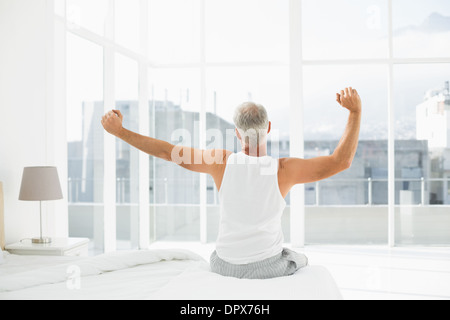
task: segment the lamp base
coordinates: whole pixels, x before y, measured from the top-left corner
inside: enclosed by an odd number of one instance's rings
[[[33,244],[48,244],[52,243],[52,239],[47,237],[44,237],[40,238],[33,238],[32,241]]]

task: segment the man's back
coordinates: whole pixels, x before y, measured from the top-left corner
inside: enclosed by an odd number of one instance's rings
[[[284,239],[281,227],[281,219],[286,203],[280,192],[278,180],[278,161],[268,156],[260,157],[251,157],[241,153],[229,155],[224,173],[219,194],[221,217],[219,235],[217,241],[217,252],[220,258],[230,263],[242,265],[259,261],[272,257],[282,252]]]

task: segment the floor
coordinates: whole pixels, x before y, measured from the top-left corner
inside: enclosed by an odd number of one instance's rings
[[[450,300],[450,248],[436,248],[410,247],[392,248],[372,246],[308,246],[303,249],[295,249],[307,255],[311,265],[320,265],[326,267],[332,275],[346,300]],[[182,248],[194,251],[208,260],[210,255],[214,250],[214,244],[158,242],[152,245],[152,249],[177,248]]]

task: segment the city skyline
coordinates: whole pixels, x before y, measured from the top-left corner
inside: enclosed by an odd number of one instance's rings
[[[320,190],[330,195],[323,204],[332,204],[336,202],[344,204],[364,204],[368,202],[375,204],[387,204],[387,192],[385,186],[381,189],[371,187],[366,183],[371,179],[374,186],[383,186],[387,183],[387,140],[361,140],[355,160],[351,169],[335,177],[329,179],[329,184],[324,183]],[[434,178],[437,173],[431,169],[433,159],[429,157],[428,142],[423,140],[397,140],[396,145],[396,157],[397,167],[396,178],[403,182],[402,190],[411,190],[413,202],[422,201],[420,180]],[[150,159],[151,165],[151,186],[160,192],[154,195],[154,203],[197,203],[199,182],[198,176],[157,159]],[[151,124],[151,130],[155,132],[157,138],[175,143],[178,141],[171,141],[172,133],[182,128],[191,132],[196,132],[194,126],[199,120],[199,113],[184,110],[178,105],[168,100],[149,102],[154,109],[150,109],[149,122],[153,115],[159,120]],[[103,111],[103,105],[101,101],[94,103],[86,103],[85,140],[90,142],[83,148],[91,153],[99,150],[99,164],[101,167],[103,154],[93,143],[100,140],[103,135],[103,129],[95,123],[93,113],[99,116]],[[232,139],[235,152],[239,150],[238,143],[234,134],[234,125],[218,116],[207,112],[207,129],[215,129],[222,132],[224,141]],[[117,161],[118,159],[117,178],[123,181],[130,181],[132,167],[130,163],[130,156],[133,149],[122,142],[118,141]],[[311,140],[305,142],[305,158],[328,155],[332,153],[340,140]],[[125,127],[137,128],[137,101],[120,101],[116,106],[125,116]],[[77,158],[84,161],[78,172],[89,172],[94,169],[80,169],[92,160],[88,154],[82,154],[82,148],[76,147],[78,143],[72,143],[70,159]],[[314,204],[317,200],[317,186],[312,185],[306,187],[307,203]],[[289,139],[280,139],[278,147],[281,157],[288,157],[290,148]],[[435,190],[434,194],[424,197],[435,204],[442,203],[448,200],[441,198],[442,191]],[[214,195],[214,186],[210,180],[208,187],[208,199],[217,199]],[[73,181],[85,179],[78,173],[70,171]],[[199,142],[192,140],[192,146],[198,147]],[[189,192],[181,192],[183,186],[188,188]],[[340,194],[339,190],[345,190],[346,197]],[[197,132],[190,137],[194,139],[199,136]],[[119,199],[129,199],[129,197],[121,195]],[[273,142],[269,141],[269,150],[271,150]],[[233,133],[233,137],[227,136],[227,132]],[[369,188],[373,193],[368,196]],[[333,186],[332,181],[336,181]],[[78,153],[77,157],[73,156]]]
[[[414,109],[408,108],[414,111],[409,113],[409,116],[402,119],[396,119],[396,140],[422,140],[417,138],[418,132],[416,127],[418,123],[416,111],[416,107],[423,104],[429,99],[443,93],[448,85],[449,81],[445,81],[444,86],[431,88],[424,92],[422,101],[416,103]],[[310,130],[313,126],[310,124],[305,124],[305,141],[326,140],[339,140],[340,136],[332,137],[328,136],[330,132],[337,132],[329,126],[316,126],[314,131]],[[200,112],[184,110],[181,94],[178,104],[167,99],[168,96],[166,91],[166,100],[149,101],[150,113],[154,105],[156,113],[166,108],[199,114]],[[370,134],[361,133],[360,140],[387,140],[387,123],[382,122],[377,125],[362,124],[362,131],[372,132],[375,136],[382,135],[386,135],[386,139],[371,138]],[[217,112],[217,106],[214,102],[214,106],[210,108],[213,112],[207,111],[206,115],[213,115],[219,118],[224,122],[228,124],[228,129],[234,132],[234,124],[228,119],[222,118]],[[134,104],[137,110],[138,101],[126,100],[117,100],[116,105],[127,104]],[[199,126],[199,120],[196,120],[197,126],[192,132],[189,132],[191,137],[200,137],[198,130]],[[278,131],[275,136],[280,138],[280,141],[290,140],[288,136],[282,134]],[[102,101],[94,101],[92,102],[83,102],[83,105],[93,105],[97,106],[103,103]],[[338,132],[343,131],[344,127],[340,122]],[[150,123],[156,123],[156,119],[152,120],[150,114]],[[132,119],[125,119],[126,123],[130,121],[135,121]],[[277,131],[279,128],[272,126],[273,130]],[[68,141],[71,142],[82,141],[82,138],[78,140]],[[251,101],[251,92],[249,92],[249,101]],[[226,138],[221,145],[226,145]],[[210,129],[213,130],[216,129],[207,127],[206,130]],[[175,128],[173,131],[178,130],[183,128]],[[189,89],[185,95],[189,96]]]

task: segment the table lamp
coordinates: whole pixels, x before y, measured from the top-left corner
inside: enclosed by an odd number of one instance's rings
[[[42,201],[50,201],[63,199],[63,197],[58,174],[56,167],[24,167],[19,200],[24,201],[40,201],[40,237],[31,239],[33,244],[48,244],[52,242],[52,239],[47,237],[43,237],[42,230]]]

